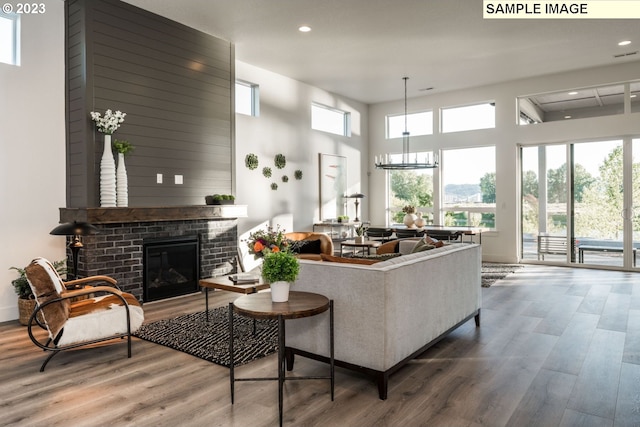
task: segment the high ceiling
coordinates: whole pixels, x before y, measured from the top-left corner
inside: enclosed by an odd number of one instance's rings
[[[231,42],[235,44],[236,59],[366,103],[373,103],[401,99],[403,95],[402,76],[409,76],[408,97],[424,95],[427,87],[439,92],[460,89],[552,73],[640,60],[640,54],[617,56],[640,50],[640,23],[636,20],[484,20],[481,0],[136,0],[125,0],[129,3]],[[309,25],[313,31],[304,34],[298,31],[300,25]],[[631,40],[631,45],[620,47],[618,41]]]

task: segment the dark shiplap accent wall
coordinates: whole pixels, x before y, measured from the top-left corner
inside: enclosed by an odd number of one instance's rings
[[[112,138],[129,140],[136,148],[126,159],[129,184],[129,206],[173,206],[203,204],[207,194],[232,192],[232,167],[233,127],[232,100],[234,76],[232,44],[117,0],[68,0],[67,5],[67,175],[67,207],[99,207],[99,165],[103,147],[103,135],[97,132],[89,116],[90,111],[120,110],[127,113],[124,123]],[[174,185],[174,175],[183,175],[184,185]],[[163,173],[164,184],[156,184],[157,173]]]

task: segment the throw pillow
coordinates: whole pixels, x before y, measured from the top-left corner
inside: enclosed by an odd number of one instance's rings
[[[433,249],[437,246],[426,243],[424,240],[420,240],[414,247],[411,253],[415,253]]]
[[[314,240],[292,240],[289,242],[289,246],[292,252],[300,254],[319,254],[321,251],[321,241],[318,239]]]
[[[379,254],[363,255],[359,255],[351,257],[352,258],[362,259],[375,260],[383,261],[401,256],[403,254],[397,253],[387,253],[383,254]]]
[[[377,259],[372,260],[368,259],[352,258],[338,257],[324,254],[320,254],[323,261],[342,263],[358,264],[367,265],[372,265],[383,260],[375,260]]]
[[[435,246],[437,248],[442,247],[444,244],[444,242],[432,238],[427,235],[425,235],[424,241],[428,244]]]

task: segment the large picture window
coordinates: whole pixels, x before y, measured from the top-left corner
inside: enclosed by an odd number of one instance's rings
[[[441,168],[442,168],[443,199],[442,207],[445,226],[467,226],[495,228],[496,196],[496,173],[495,146],[473,148],[444,150],[442,154]]]
[[[423,213],[423,216],[428,224],[433,222],[433,199],[434,195],[433,178],[433,173],[434,169],[420,169],[422,170],[389,171],[389,177],[388,224],[401,224],[405,214],[402,210],[404,206],[410,205],[415,207],[418,211]],[[426,161],[427,157],[433,159],[433,152],[420,152],[418,153],[410,153],[410,159],[416,158],[421,162]],[[390,155],[391,162],[398,162],[402,161],[401,154]]]

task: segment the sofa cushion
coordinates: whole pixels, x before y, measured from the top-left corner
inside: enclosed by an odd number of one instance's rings
[[[428,243],[424,240],[420,240],[419,242],[415,244],[415,245],[411,251],[411,253],[415,253],[433,249],[437,248],[435,247],[437,246]]]
[[[370,265],[383,261],[380,259],[368,259],[354,258],[338,257],[330,255],[322,254],[321,253],[321,257],[323,261],[340,263],[359,264],[366,265]]]

